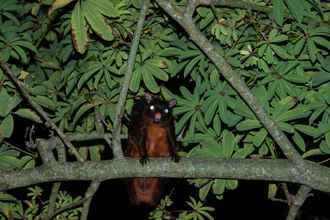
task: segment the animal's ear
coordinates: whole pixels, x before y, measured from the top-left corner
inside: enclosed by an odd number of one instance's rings
[[[169,101],[168,104],[169,107],[172,108],[176,105],[176,101],[177,100],[173,99]]]
[[[152,95],[149,93],[145,92],[144,97],[147,102],[150,103],[152,99]]]

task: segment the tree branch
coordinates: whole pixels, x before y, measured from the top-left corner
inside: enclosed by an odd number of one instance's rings
[[[85,194],[86,201],[84,203],[82,209],[81,220],[86,220],[88,219],[88,215],[90,207],[91,201],[94,195],[97,191],[101,182],[97,181],[93,181],[90,185]]]
[[[122,86],[118,102],[116,106],[116,111],[113,129],[113,153],[115,158],[123,158],[123,153],[121,147],[121,141],[120,137],[121,129],[121,119],[124,111],[124,107],[130,82],[132,77],[135,60],[139,43],[140,37],[142,32],[146,14],[149,6],[149,0],[144,0],[141,10],[139,19],[137,25],[136,31],[134,34],[133,40],[130,52],[129,54],[127,71]]]
[[[309,161],[304,161],[302,168],[290,161],[281,159],[269,160],[234,159],[196,158],[182,158],[178,164],[168,159],[163,159],[151,160],[148,164],[141,166],[138,160],[134,159],[98,161],[87,161],[83,163],[79,162],[53,163],[46,164],[36,168],[10,172],[0,172],[0,191],[21,187],[44,182],[56,181],[89,180],[101,181],[109,179],[113,179],[133,177],[155,177],[190,178],[216,178],[275,181],[299,183],[321,191],[330,192],[330,168],[325,167]]]
[[[272,12],[272,8],[270,7],[265,6],[261,6],[251,3],[240,0],[195,0],[198,6],[199,5],[209,5],[226,7],[233,8],[239,8],[243,9],[256,11],[266,13],[268,14]]]
[[[300,208],[308,197],[309,197],[311,189],[310,187],[305,186],[301,186],[299,190],[298,191],[297,195],[294,197],[293,202],[290,207],[286,220],[295,220],[297,215]]]

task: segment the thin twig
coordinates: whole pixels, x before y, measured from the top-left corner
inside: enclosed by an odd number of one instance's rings
[[[86,199],[83,205],[81,216],[80,220],[87,220],[88,216],[88,215],[90,208],[91,201],[94,195],[97,191],[101,182],[97,181],[93,181],[90,185],[85,194],[85,197]]]
[[[84,160],[83,159],[73,145],[68,139],[65,134],[61,131],[59,127],[57,127],[53,121],[49,118],[47,114],[41,107],[41,106],[34,102],[26,90],[23,84],[21,84],[15,75],[9,67],[8,64],[4,63],[0,61],[0,65],[2,69],[3,69],[5,74],[15,86],[22,96],[30,105],[42,118],[42,119],[46,121],[45,125],[49,127],[56,132],[65,145],[66,145],[79,162],[83,162]]]
[[[143,28],[144,23],[146,14],[149,6],[149,0],[144,0],[140,13],[140,16],[138,21],[136,30],[134,34],[133,40],[129,55],[128,62],[127,72],[124,79],[119,97],[118,103],[116,106],[116,112],[114,121],[113,132],[113,151],[114,157],[118,159],[123,157],[123,153],[121,147],[121,141],[120,137],[121,129],[121,119],[124,111],[124,107],[127,95],[130,82],[132,77],[135,60],[140,39]]]
[[[50,143],[43,139],[38,139],[36,142],[38,151],[44,164],[57,162],[56,161],[54,155],[52,152],[52,148],[47,145]],[[57,199],[61,184],[60,182],[57,182],[53,184],[49,200],[49,204],[47,210],[47,211],[42,217],[42,219],[51,219],[51,217],[54,214],[56,206],[56,199]],[[59,161],[62,162],[64,162],[64,160]]]
[[[282,183],[280,184],[281,186],[283,191],[288,205],[289,205],[290,207],[293,202],[292,193],[291,195],[289,191],[286,183]]]
[[[310,195],[311,188],[307,186],[302,185],[298,191],[297,195],[294,197],[292,205],[290,207],[286,220],[295,220],[299,210],[305,201]]]

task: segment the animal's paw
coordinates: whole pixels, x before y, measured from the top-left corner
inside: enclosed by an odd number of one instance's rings
[[[140,165],[145,165],[148,161],[149,163],[149,158],[146,156],[144,156],[138,161],[142,164]]]

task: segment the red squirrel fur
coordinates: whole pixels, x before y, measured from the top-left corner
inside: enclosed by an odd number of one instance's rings
[[[125,152],[125,156],[135,158],[139,158],[142,165],[148,162],[149,158],[170,157],[176,161],[177,161],[176,152],[176,146],[174,128],[174,119],[171,113],[171,110],[176,103],[174,99],[168,102],[164,101],[157,96],[146,93],[143,97],[138,97],[135,101],[132,111],[132,115],[128,131],[128,146]],[[162,193],[162,178],[134,178],[129,180],[128,184],[131,202],[137,205],[141,204],[154,205],[159,201]]]

